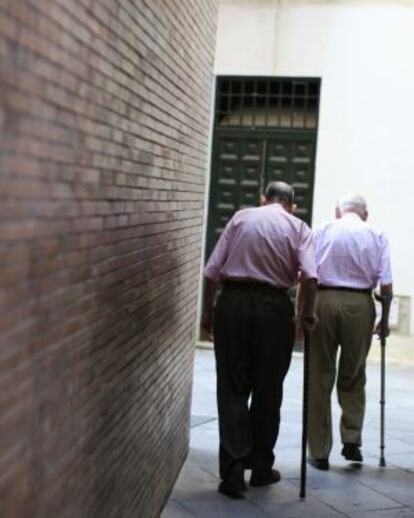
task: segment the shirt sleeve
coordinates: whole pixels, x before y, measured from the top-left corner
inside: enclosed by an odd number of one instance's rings
[[[315,257],[315,251],[314,240],[311,229],[303,222],[301,229],[298,251],[298,260],[300,279],[302,281],[311,278],[317,279],[317,269]]]
[[[221,271],[227,259],[229,253],[230,237],[232,231],[233,223],[233,217],[227,224],[218,241],[204,269],[204,276],[210,279],[215,282],[218,282],[220,279]]]
[[[378,278],[380,285],[386,285],[392,283],[392,277],[390,256],[390,252],[388,240],[382,233],[380,236],[381,244],[381,255],[379,267],[379,271]]]

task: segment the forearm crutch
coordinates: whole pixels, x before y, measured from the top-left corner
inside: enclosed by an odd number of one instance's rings
[[[385,350],[386,340],[382,333],[380,338],[381,344],[381,375],[380,410],[380,459],[379,464],[382,468],[386,466],[384,454],[385,444]]]
[[[304,356],[303,363],[303,397],[302,420],[302,441],[301,464],[300,491],[300,498],[305,498],[306,494],[306,460],[307,438],[308,416],[308,402],[309,380],[309,333],[305,329],[304,334],[304,348],[303,352]]]
[[[385,447],[385,357],[386,335],[386,330],[388,327],[388,321],[390,305],[392,297],[390,296],[379,295],[375,294],[375,299],[381,303],[382,311],[380,326],[381,363],[381,375],[380,398],[380,456],[379,465],[384,468],[386,465],[384,453]]]

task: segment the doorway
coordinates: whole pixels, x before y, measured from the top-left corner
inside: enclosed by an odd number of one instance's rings
[[[207,260],[227,222],[237,210],[259,205],[260,196],[268,182],[277,180],[289,183],[294,187],[298,208],[296,215],[311,224],[320,88],[320,78],[284,78],[233,76],[217,77],[211,174],[207,231],[206,256]]]

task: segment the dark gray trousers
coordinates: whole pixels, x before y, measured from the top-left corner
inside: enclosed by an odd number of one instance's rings
[[[283,394],[283,382],[290,364],[294,339],[294,310],[288,294],[266,285],[234,283],[225,284],[217,302],[214,312],[214,333],[217,379],[217,394],[219,421],[220,447],[219,453],[220,475],[225,481],[240,480],[244,469],[270,469],[274,461],[273,449],[279,432],[280,410]]]

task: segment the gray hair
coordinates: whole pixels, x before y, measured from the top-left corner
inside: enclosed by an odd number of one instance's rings
[[[277,200],[280,202],[284,202],[288,204],[288,205],[292,205],[294,201],[294,191],[292,186],[284,182],[278,181],[273,181],[268,184],[265,191],[265,198],[268,200]]]
[[[367,208],[367,203],[364,197],[357,195],[348,196],[341,199],[338,204],[338,207],[341,214],[342,215],[349,212],[358,214],[361,218],[366,214]]]

